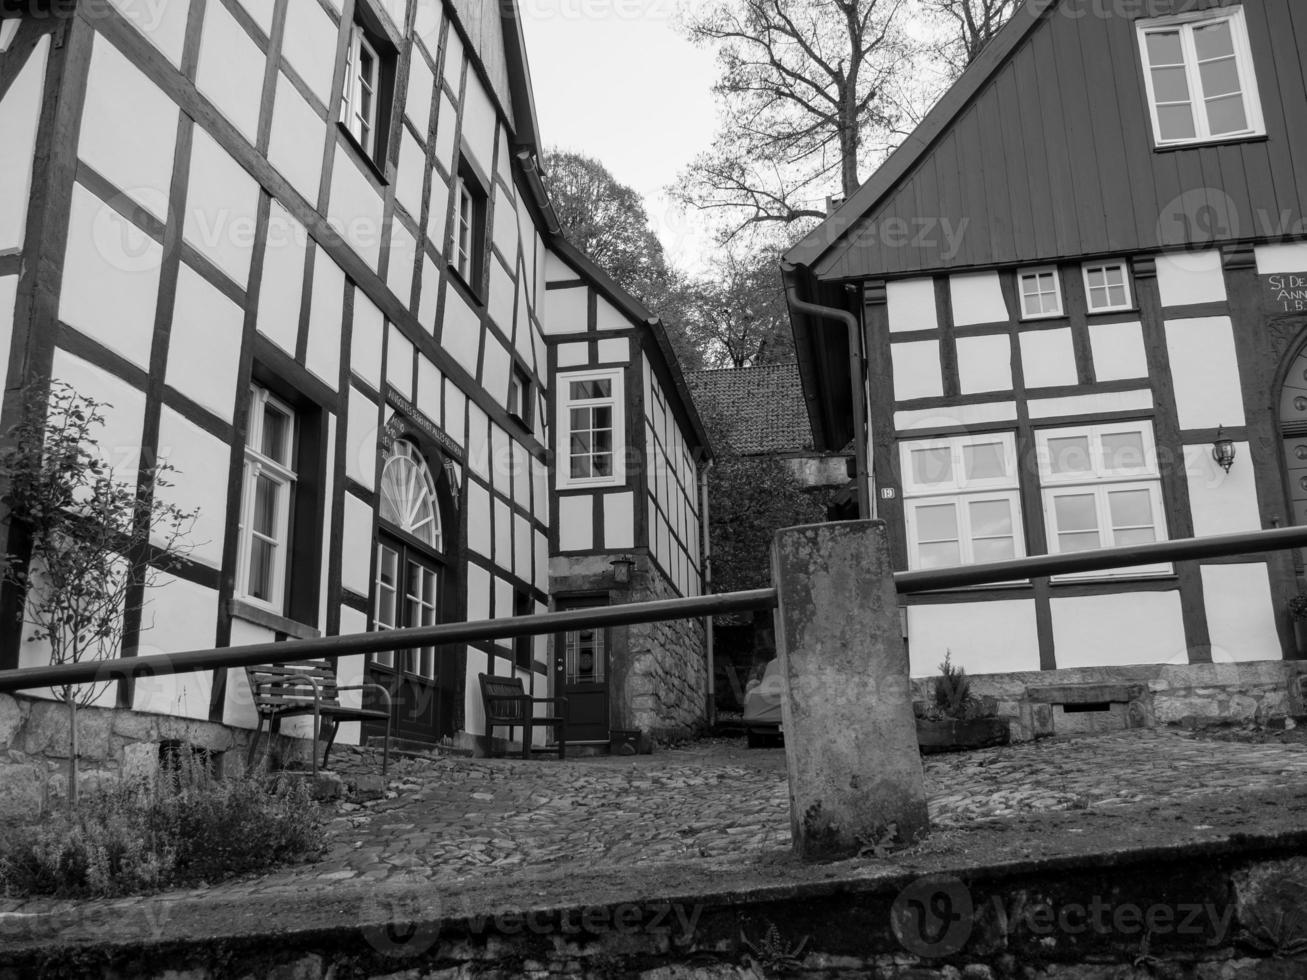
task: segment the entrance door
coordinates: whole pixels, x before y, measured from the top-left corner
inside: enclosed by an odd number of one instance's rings
[[[378,545],[377,566],[375,628],[381,630],[435,625],[438,621],[439,568],[419,552],[384,537]],[[381,684],[390,692],[394,702],[394,732],[397,737],[421,741],[433,741],[438,730],[437,721],[439,674],[436,647],[427,647],[374,654],[368,666],[368,682]],[[385,734],[380,723],[369,723],[367,735]]]
[[[608,630],[600,628],[571,631],[556,637],[554,691],[568,699],[568,719],[566,738],[568,742],[607,742],[609,738],[609,651]],[[606,598],[593,597],[584,599],[560,600],[558,610],[596,608],[608,605]]]

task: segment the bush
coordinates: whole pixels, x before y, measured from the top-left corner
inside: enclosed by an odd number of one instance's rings
[[[971,684],[964,668],[952,665],[951,660],[951,651],[946,651],[946,660],[939,665],[940,674],[935,683],[934,693],[935,709],[939,716],[960,720],[970,718],[976,709],[976,702],[971,693]]]
[[[324,847],[323,820],[305,784],[254,772],[222,780],[210,776],[203,761],[183,752],[176,767],[166,770],[153,782],[120,783],[87,794],[78,806],[43,816],[38,823],[0,829],[0,892],[8,896],[47,895],[84,897],[121,895],[218,880],[320,855]]]

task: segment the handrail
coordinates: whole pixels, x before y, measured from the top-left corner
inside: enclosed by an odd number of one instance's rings
[[[325,657],[341,656],[563,632],[575,629],[637,624],[777,608],[778,590],[767,589],[574,610],[517,617],[260,644],[0,671],[0,693],[76,684],[103,682]],[[1146,545],[1058,555],[1039,556],[954,568],[899,572],[894,575],[895,588],[901,594],[1015,582],[1030,578],[1176,561],[1250,554],[1307,546],[1307,525],[1210,537],[1173,540]]]

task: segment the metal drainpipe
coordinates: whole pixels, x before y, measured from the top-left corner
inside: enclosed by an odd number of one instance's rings
[[[710,459],[699,473],[699,485],[701,500],[702,572],[702,590],[705,595],[712,592],[712,582],[709,497],[708,490],[708,473],[716,462]],[[716,716],[715,705],[715,674],[714,621],[712,615],[704,616],[706,647],[707,669],[707,714],[709,726],[715,725]]]
[[[854,448],[857,473],[857,488],[860,517],[865,519],[873,516],[870,493],[870,470],[867,457],[867,440],[866,397],[863,388],[862,359],[859,322],[853,314],[837,308],[822,306],[800,299],[795,285],[789,284],[787,288],[789,293],[790,307],[794,311],[818,318],[838,321],[845,324],[849,347],[851,392],[855,423]]]

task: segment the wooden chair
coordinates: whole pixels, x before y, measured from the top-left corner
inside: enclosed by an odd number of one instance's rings
[[[301,661],[278,665],[247,667],[246,672],[258,716],[258,725],[248,751],[247,764],[252,764],[265,719],[269,724],[269,738],[278,732],[282,718],[312,713],[314,746],[312,757],[314,776],[319,772],[315,743],[323,734],[323,725],[328,728],[322,765],[325,769],[341,721],[386,719],[386,733],[383,748],[383,776],[387,773],[393,718],[392,695],[380,684],[366,684],[343,687],[338,686],[335,672],[330,664],[320,661]],[[376,689],[381,695],[386,708],[349,707],[342,705],[338,697],[341,691]]]
[[[557,755],[560,760],[565,758],[565,728],[567,721],[567,698],[538,698],[527,695],[521,679],[516,677],[491,676],[481,672],[479,679],[486,721],[486,736],[493,736],[494,727],[509,726],[508,739],[512,742],[514,727],[523,727],[522,758],[530,758],[534,726],[552,727],[555,731]],[[534,716],[532,707],[538,703],[555,704],[559,706],[554,715]]]

